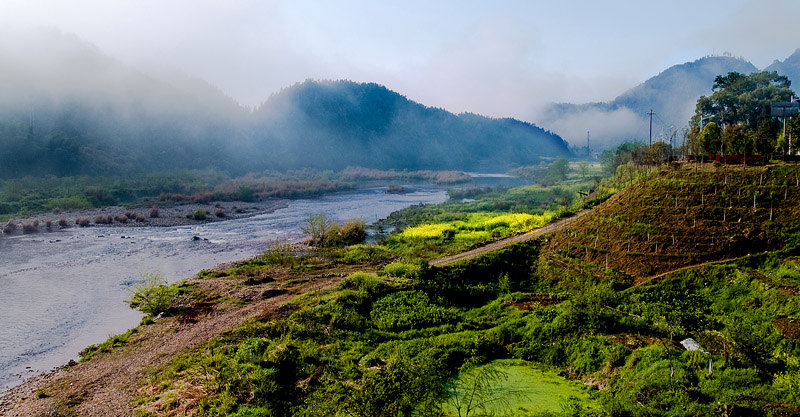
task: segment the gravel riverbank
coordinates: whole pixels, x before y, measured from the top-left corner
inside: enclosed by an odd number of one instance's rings
[[[130,209],[120,206],[113,206],[83,210],[49,213],[23,218],[17,218],[5,223],[0,234],[10,235],[30,233],[39,233],[58,228],[102,226],[107,227],[170,227],[199,224],[248,217],[271,212],[287,206],[287,201],[280,198],[254,202],[223,202],[180,204],[159,207],[154,211],[150,208],[136,208]]]

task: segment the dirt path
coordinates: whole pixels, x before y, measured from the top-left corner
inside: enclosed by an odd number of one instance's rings
[[[653,280],[661,278],[671,274],[676,273],[687,270],[694,269],[704,266],[710,265],[737,261],[746,258],[752,255],[746,255],[744,256],[704,262],[699,264],[693,264],[678,268],[652,276],[640,278],[636,279],[633,287],[638,287]]]
[[[489,252],[495,251],[516,243],[528,241],[539,237],[543,235],[557,231],[573,222],[591,211],[591,209],[585,209],[576,213],[572,216],[560,219],[546,225],[541,228],[519,235],[508,237],[469,251],[447,256],[433,260],[429,262],[430,266],[440,267],[448,265],[473,258]]]
[[[198,347],[252,317],[272,317],[286,314],[285,303],[294,297],[307,291],[331,288],[342,278],[322,276],[291,288],[284,294],[242,305],[226,304],[224,309],[213,311],[191,324],[182,323],[176,318],[167,318],[152,325],[140,327],[140,331],[130,339],[126,345],[86,362],[62,369],[27,382],[11,390],[0,399],[0,417],[70,415],[94,417],[125,417],[135,415],[134,400],[143,380],[181,351]],[[253,286],[245,289],[228,289],[229,293],[243,299],[261,298],[265,291],[277,287],[273,284]],[[233,283],[229,281],[226,285],[233,287]]]

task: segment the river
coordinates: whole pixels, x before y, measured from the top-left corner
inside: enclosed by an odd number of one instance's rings
[[[125,303],[131,285],[139,281],[143,272],[161,272],[168,281],[175,282],[220,263],[243,259],[262,253],[270,243],[279,238],[297,242],[303,238],[301,228],[309,214],[322,213],[337,222],[361,217],[369,223],[388,216],[392,212],[414,204],[444,202],[447,197],[445,188],[430,186],[404,186],[410,192],[403,194],[388,194],[385,187],[368,188],[305,200],[289,200],[285,208],[252,217],[192,226],[172,227],[104,227],[72,228],[46,233],[0,237],[0,392],[23,382],[26,378],[61,365],[78,357],[78,352],[88,345],[98,343],[137,325],[143,316]]]

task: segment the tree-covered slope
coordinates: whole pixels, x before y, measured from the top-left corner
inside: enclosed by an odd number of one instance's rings
[[[514,164],[529,165],[542,156],[555,156],[569,153],[563,141],[555,135],[523,122],[507,119],[496,120],[473,115],[456,116],[443,110],[425,107],[379,85],[348,82],[307,82],[282,90],[255,111],[248,110],[209,84],[184,76],[147,74],[127,66],[76,37],[54,32],[37,32],[21,38],[0,38],[0,178],[47,175],[98,175],[140,173],[158,170],[216,168],[235,174],[257,171],[310,167],[324,169],[359,165],[372,168],[417,169],[503,170]]]
[[[346,81],[312,81],[308,80],[283,90],[272,97],[255,112],[257,137],[260,142],[275,142],[277,153],[287,155],[279,161],[288,164],[342,168],[348,165],[358,165],[379,168],[494,170],[536,162],[541,156],[550,157],[569,154],[565,142],[556,135],[530,124],[512,119],[493,119],[473,114],[455,115],[442,109],[426,107],[378,84]]]

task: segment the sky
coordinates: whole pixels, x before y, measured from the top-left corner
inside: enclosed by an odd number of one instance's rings
[[[531,122],[548,103],[607,101],[671,66],[714,54],[728,53],[743,57],[762,69],[777,59],[784,60],[800,46],[800,0],[756,0],[586,1],[537,1],[407,0],[403,1],[215,0],[0,0],[0,25],[7,27],[47,27],[74,34],[116,59],[141,69],[176,72],[202,78],[245,106],[256,106],[284,87],[309,79],[342,79],[379,83],[420,103],[457,112],[471,112],[496,117],[514,117]]]

